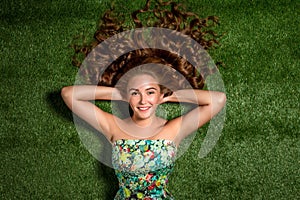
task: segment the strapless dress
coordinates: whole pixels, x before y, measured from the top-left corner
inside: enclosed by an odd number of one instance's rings
[[[165,139],[149,140],[121,139],[116,141],[113,143],[112,154],[112,163],[119,182],[119,189],[114,199],[115,200],[132,200],[136,199],[149,200],[174,199],[173,197],[167,188],[168,178],[174,167],[177,148],[175,143],[173,141]]]

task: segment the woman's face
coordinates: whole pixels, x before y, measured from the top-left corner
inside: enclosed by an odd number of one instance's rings
[[[160,88],[157,81],[151,75],[145,74],[141,74],[143,75],[137,75],[130,79],[127,86],[127,93],[128,101],[133,111],[133,117],[137,120],[144,120],[150,118],[155,115],[155,112],[158,104],[160,104],[163,98],[163,94],[161,93]]]

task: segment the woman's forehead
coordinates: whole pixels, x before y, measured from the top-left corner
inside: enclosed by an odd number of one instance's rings
[[[147,87],[149,86],[154,87],[159,87],[158,84],[159,84],[157,80],[153,77],[151,75],[145,74],[140,74],[142,75],[137,75],[132,77],[129,81],[127,87],[129,90],[130,88],[137,89]]]

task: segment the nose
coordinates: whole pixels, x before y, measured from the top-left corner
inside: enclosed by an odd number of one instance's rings
[[[140,104],[146,104],[146,95],[142,93],[140,95]]]

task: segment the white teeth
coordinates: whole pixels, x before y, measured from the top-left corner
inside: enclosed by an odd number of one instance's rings
[[[144,111],[150,109],[147,107],[141,107],[138,109]]]

